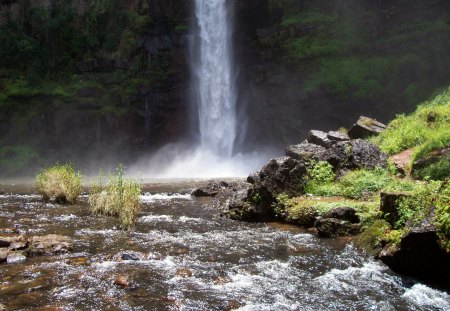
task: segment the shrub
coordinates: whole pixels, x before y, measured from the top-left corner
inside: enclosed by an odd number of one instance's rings
[[[43,195],[44,200],[48,200],[54,197],[57,202],[62,203],[68,202],[69,203],[75,203],[82,190],[81,181],[81,176],[80,172],[76,172],[71,164],[66,164],[62,165],[58,164],[42,170],[36,177],[35,182],[35,186],[38,192]]]
[[[440,243],[443,248],[446,252],[450,252],[450,182],[448,178],[440,187],[438,190],[438,194],[434,202],[436,207],[435,212],[435,216],[436,226],[438,230],[438,235],[440,239]]]
[[[120,164],[116,170],[116,174],[110,174],[108,182],[105,187],[103,186],[102,179],[102,174],[100,174],[98,183],[92,185],[91,188],[88,201],[91,207],[91,211],[94,213],[118,217],[120,221],[122,228],[130,228],[133,224],[139,211],[140,207],[139,197],[141,189],[141,185],[134,180],[124,178],[124,167]]]

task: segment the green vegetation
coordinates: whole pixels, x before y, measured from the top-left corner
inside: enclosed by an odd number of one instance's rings
[[[359,235],[355,241],[355,243],[359,248],[364,249],[371,255],[376,255],[381,249],[381,245],[380,247],[381,242],[385,236],[386,232],[389,230],[390,226],[386,221],[382,220],[375,220],[366,230]]]
[[[105,215],[118,217],[122,227],[127,229],[131,228],[135,221],[140,208],[139,196],[141,189],[141,185],[137,182],[135,180],[124,178],[125,171],[123,166],[119,165],[116,170],[115,174],[110,174],[107,185],[103,185],[102,174],[100,174],[98,183],[92,184],[89,196],[89,202],[92,212]]]
[[[43,169],[36,177],[35,182],[35,186],[38,192],[43,195],[44,200],[48,200],[54,197],[57,202],[62,203],[68,202],[69,203],[75,203],[82,190],[81,179],[81,173],[75,171],[73,165],[67,164],[62,165],[58,164],[51,167]]]
[[[37,162],[40,160],[38,154],[35,150],[28,146],[24,145],[19,145],[17,146],[10,146],[0,147],[0,171],[5,174],[11,172],[22,172],[30,165],[32,161]]]

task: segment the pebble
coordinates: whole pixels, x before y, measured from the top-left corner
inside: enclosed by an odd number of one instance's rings
[[[19,253],[12,253],[7,256],[7,263],[22,263],[26,261],[26,257],[23,254]]]
[[[123,287],[127,287],[129,286],[129,282],[127,277],[125,276],[118,276],[114,279],[113,284],[115,285]]]
[[[192,275],[192,271],[186,268],[181,268],[176,271],[176,276],[179,276],[184,278],[187,277],[191,277]]]

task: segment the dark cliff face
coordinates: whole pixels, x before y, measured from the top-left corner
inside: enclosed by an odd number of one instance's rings
[[[190,106],[190,79],[189,56],[193,18],[193,0],[144,0],[101,2],[90,0],[79,0],[70,2],[51,1],[3,2],[0,6],[0,155],[9,154],[9,160],[14,159],[12,153],[1,150],[6,146],[24,146],[42,159],[49,162],[71,160],[81,163],[92,160],[132,162],[139,154],[150,154],[166,143],[193,139],[196,129],[194,112]],[[450,67],[449,17],[450,5],[446,0],[418,1],[311,1],[229,0],[233,11],[239,119],[237,150],[252,150],[261,146],[283,147],[288,144],[300,142],[310,128],[327,130],[348,127],[361,113],[387,122],[395,114],[409,111],[440,87],[447,84]]]
[[[242,103],[246,104],[246,114],[249,120],[248,127],[247,146],[273,144],[281,147],[287,144],[299,142],[310,128],[327,130],[350,126],[361,113],[387,122],[397,114],[411,112],[418,103],[432,96],[438,89],[447,85],[449,81],[447,72],[450,68],[450,43],[447,38],[450,34],[449,16],[450,2],[441,0],[427,1],[412,0],[408,1],[252,1],[236,0],[236,50],[239,66]]]

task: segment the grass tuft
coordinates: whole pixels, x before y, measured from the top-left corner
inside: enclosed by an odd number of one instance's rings
[[[119,165],[116,169],[115,174],[110,174],[107,184],[104,187],[102,173],[99,177],[99,181],[91,186],[91,188],[88,201],[91,207],[91,211],[94,213],[118,217],[120,221],[122,228],[129,229],[131,228],[135,221],[140,208],[139,196],[141,189],[141,185],[133,179],[124,178],[125,171],[123,166]]]
[[[81,181],[81,176],[80,172],[76,172],[71,164],[66,164],[62,165],[58,164],[51,167],[43,169],[36,177],[35,182],[35,186],[38,192],[43,195],[44,200],[48,200],[54,198],[57,202],[62,203],[68,202],[69,203],[75,203],[82,190]]]

